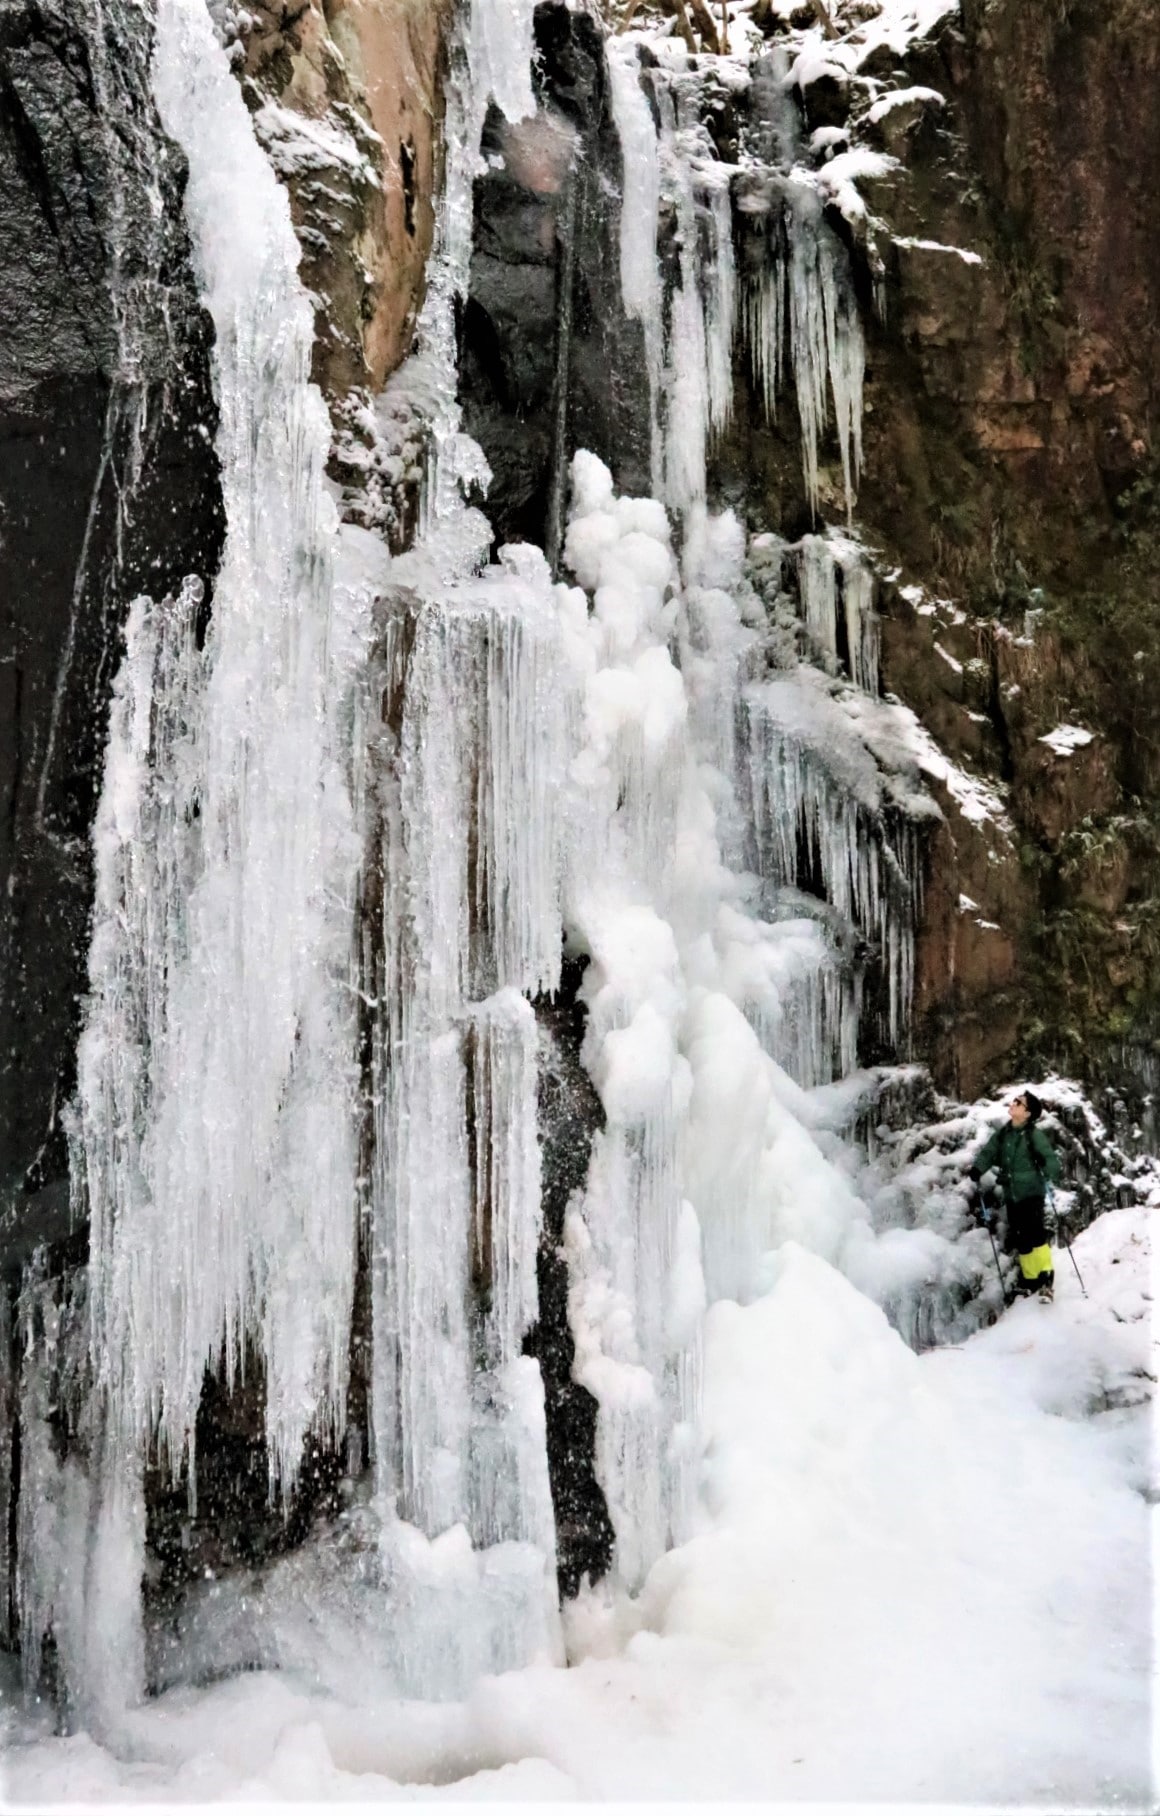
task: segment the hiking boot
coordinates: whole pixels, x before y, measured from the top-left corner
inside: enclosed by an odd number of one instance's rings
[[[1054,1277],[1052,1273],[1041,1277],[1038,1283],[1038,1296],[1041,1302],[1049,1303],[1053,1301],[1054,1293]]]

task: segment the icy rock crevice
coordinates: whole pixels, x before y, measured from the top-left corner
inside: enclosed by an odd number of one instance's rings
[[[914,977],[914,941],[922,881],[919,835],[913,820],[884,801],[878,767],[827,697],[789,679],[750,687],[746,694],[747,760],[752,803],[753,846],[757,871],[778,885],[795,886],[817,875],[827,901],[877,948],[887,985],[886,1032],[896,1052],[905,1045]]]
[[[653,492],[682,512],[705,497],[707,452],[732,415],[734,338],[742,331],[752,376],[767,417],[773,419],[784,382],[792,378],[800,428],[806,502],[816,518],[820,499],[820,447],[832,407],[848,514],[852,513],[861,463],[864,338],[848,251],[824,216],[828,191],[806,163],[785,58],[767,54],[750,72],[722,58],[709,79],[666,47],[650,42],[647,67],[641,63],[642,34],[633,34],[609,44],[613,107],[622,148],[621,277],[626,310],[642,323],[653,420]],[[733,163],[720,160],[705,122],[714,80],[745,95],[748,127]],[[663,276],[661,254],[674,269]]]

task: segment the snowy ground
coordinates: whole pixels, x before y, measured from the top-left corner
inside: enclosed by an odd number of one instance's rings
[[[1023,1303],[960,1348],[914,1356],[871,1303],[825,1263],[791,1244],[781,1251],[770,1292],[750,1307],[719,1303],[708,1318],[703,1517],[697,1537],[659,1562],[636,1606],[591,1600],[572,1621],[572,1670],[535,1667],[484,1681],[459,1705],[393,1701],[352,1655],[348,1694],[340,1702],[305,1680],[260,1673],[158,1698],[105,1748],[84,1734],[65,1739],[8,1707],[7,1797],[18,1804],[293,1799],[886,1801],[1127,1810],[1152,1808],[1150,1514],[1158,1499],[1149,1391],[1156,1371],[1147,1209],[1106,1212],[1074,1245],[1090,1298],[1060,1250],[1055,1306]]]

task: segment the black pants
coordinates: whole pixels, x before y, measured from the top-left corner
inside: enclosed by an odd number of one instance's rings
[[[1036,1196],[1013,1201],[1008,1208],[1008,1245],[1017,1253],[1026,1253],[1046,1242],[1045,1201],[1043,1197]]]
[[[1043,1197],[1036,1196],[1015,1201],[1008,1207],[1008,1247],[1015,1251],[1019,1260],[1021,1283],[1025,1288],[1038,1284],[1050,1286],[1053,1280],[1052,1258],[1045,1219],[1045,1202]]]

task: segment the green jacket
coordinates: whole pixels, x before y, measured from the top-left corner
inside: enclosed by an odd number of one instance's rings
[[[1008,1202],[1044,1196],[1047,1183],[1055,1184],[1061,1176],[1061,1163],[1047,1138],[1034,1124],[1026,1124],[1020,1129],[1009,1123],[994,1132],[975,1159],[972,1171],[980,1175],[996,1167]]]

